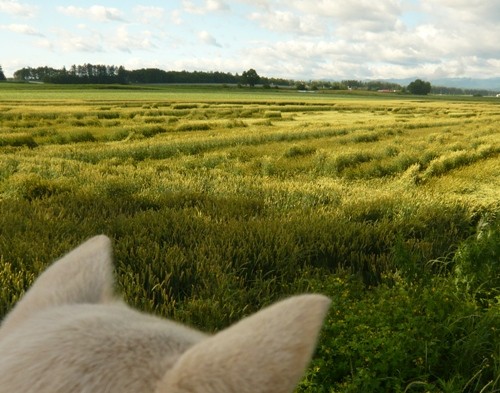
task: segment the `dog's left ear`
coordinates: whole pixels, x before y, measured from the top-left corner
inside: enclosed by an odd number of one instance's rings
[[[91,303],[101,303],[112,299],[113,293],[113,277],[112,252],[110,239],[103,235],[99,235],[90,239],[57,261],[40,276],[4,320],[0,329],[0,338],[6,335],[10,329],[14,329],[32,314],[53,307],[68,304]]]

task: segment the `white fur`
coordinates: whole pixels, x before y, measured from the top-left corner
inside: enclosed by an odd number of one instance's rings
[[[321,295],[303,295],[290,298],[269,307],[212,336],[207,335],[174,322],[135,311],[113,297],[111,244],[106,236],[96,236],[62,258],[45,271],[0,325],[0,393],[116,393],[291,393],[311,357],[320,327],[330,303],[329,299]]]

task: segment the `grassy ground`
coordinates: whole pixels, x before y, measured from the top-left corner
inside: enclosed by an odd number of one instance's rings
[[[491,392],[500,390],[499,238],[500,140],[498,100],[423,98],[388,95],[332,94],[234,88],[149,86],[106,89],[2,84],[0,90],[0,313],[4,314],[45,266],[88,236],[103,232],[114,238],[119,286],[127,300],[138,307],[212,331],[217,330],[283,296],[304,291],[321,291],[335,299],[317,354],[299,390],[305,392],[396,391]]]

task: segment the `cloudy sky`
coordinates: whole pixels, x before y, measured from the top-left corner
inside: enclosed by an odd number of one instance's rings
[[[240,73],[249,68],[255,68],[260,75],[308,80],[326,78],[335,80],[419,77],[429,79],[445,77],[465,77],[484,78],[500,76],[500,1],[495,0],[156,0],[0,0],[0,64],[8,78],[21,67],[49,66],[59,68],[85,63],[115,65],[123,65],[128,69],[155,67],[167,70],[196,70]]]

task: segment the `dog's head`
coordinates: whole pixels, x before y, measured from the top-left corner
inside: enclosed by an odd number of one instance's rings
[[[97,236],[75,249],[46,270],[7,316],[0,327],[0,393],[17,391],[46,393],[81,392],[99,392],[215,393],[290,393],[300,378],[312,355],[321,325],[330,303],[329,299],[321,295],[300,295],[276,303],[212,336],[208,336],[176,323],[141,313],[114,299],[111,242],[106,236]]]

